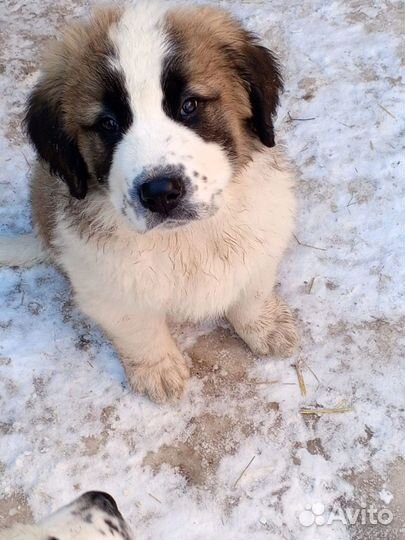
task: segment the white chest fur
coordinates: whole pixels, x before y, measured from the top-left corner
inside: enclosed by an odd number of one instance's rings
[[[154,230],[144,234],[135,233],[123,224],[118,222],[114,233],[110,235],[97,235],[84,238],[73,228],[67,226],[63,218],[58,220],[56,242],[60,247],[58,261],[71,280],[74,288],[79,294],[113,299],[128,306],[147,307],[163,310],[179,319],[198,319],[221,314],[234,302],[253,276],[267,267],[270,280],[273,274],[290,236],[293,224],[294,200],[291,190],[291,180],[289,172],[274,167],[274,161],[265,156],[259,156],[233,186],[229,186],[224,206],[215,217],[170,230]]]

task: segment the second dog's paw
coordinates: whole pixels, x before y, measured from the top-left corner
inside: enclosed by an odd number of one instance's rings
[[[261,356],[274,355],[287,357],[293,354],[298,344],[298,337],[295,320],[289,308],[283,301],[276,297],[273,297],[265,302],[260,317],[256,320],[241,324],[235,329],[255,355]]]
[[[127,371],[127,375],[130,383],[134,390],[148,395],[154,401],[160,403],[179,399],[183,393],[186,383],[190,376],[189,368],[185,359],[179,351],[174,354],[170,352],[162,358],[154,361],[150,359],[132,366]]]

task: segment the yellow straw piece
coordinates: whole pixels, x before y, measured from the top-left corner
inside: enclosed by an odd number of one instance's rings
[[[302,396],[305,397],[307,394],[305,382],[300,364],[295,364],[294,367],[296,371],[299,385],[300,391]]]
[[[351,412],[354,410],[350,407],[339,407],[335,408],[301,408],[299,412],[301,413],[299,414],[327,414],[344,413]]]

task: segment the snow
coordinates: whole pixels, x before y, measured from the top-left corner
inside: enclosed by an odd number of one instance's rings
[[[222,322],[176,328],[178,340],[194,361],[194,375],[185,398],[174,406],[160,406],[130,392],[115,352],[98,329],[73,306],[68,284],[56,270],[43,264],[29,269],[0,269],[0,525],[31,517],[37,519],[89,488],[111,492],[140,539],[303,540],[329,540],[399,538],[403,508],[405,436],[403,411],[405,391],[404,348],[404,300],[403,61],[401,57],[401,21],[404,11],[401,1],[226,1],[221,2],[264,38],[281,58],[286,88],[278,118],[278,133],[298,171],[299,216],[296,234],[280,270],[280,291],[297,313],[302,336],[300,350],[292,360],[253,359]],[[30,230],[27,182],[33,154],[19,128],[25,98],[36,79],[40,47],[68,20],[88,11],[87,1],[7,0],[0,5],[0,165],[0,232],[17,233]],[[322,527],[299,519],[300,514],[323,505],[330,510],[336,502],[351,510],[363,503],[393,510],[394,523],[363,530],[338,520]],[[354,409],[347,413],[305,417],[298,412],[302,406],[336,407],[343,404]],[[308,395],[301,396],[293,363],[301,360]]]

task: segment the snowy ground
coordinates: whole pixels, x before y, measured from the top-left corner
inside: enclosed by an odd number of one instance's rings
[[[264,38],[283,60],[286,85],[278,128],[299,171],[297,191],[300,202],[297,240],[292,242],[280,273],[281,292],[297,312],[302,336],[300,352],[290,361],[254,359],[223,324],[178,328],[179,341],[194,361],[193,379],[186,397],[178,405],[161,407],[129,392],[119,360],[101,333],[73,307],[68,284],[55,269],[42,264],[29,270],[1,269],[0,278],[0,525],[42,516],[88,488],[111,491],[141,540],[265,540],[382,540],[403,539],[405,507],[404,348],[404,306],[403,147],[403,96],[400,34],[404,15],[399,0],[222,1]],[[0,7],[0,197],[1,231],[20,232],[30,229],[26,182],[33,156],[19,128],[24,100],[37,75],[38,53],[48,37],[55,34],[65,21],[88,10],[87,2],[76,0],[4,0]],[[350,413],[304,417],[299,411],[302,406],[335,407],[341,403],[354,409]],[[292,363],[301,361],[308,394],[302,398]],[[356,509],[362,512],[353,526],[349,524],[350,511],[355,518]],[[306,506],[314,504],[318,522]],[[384,513],[365,515],[373,507]]]

